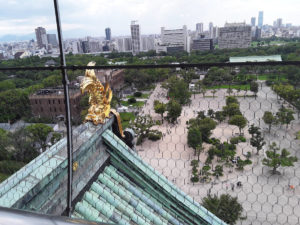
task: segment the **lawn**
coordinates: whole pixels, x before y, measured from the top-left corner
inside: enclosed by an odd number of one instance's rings
[[[131,98],[144,99],[148,99],[150,95],[151,94],[142,94],[142,96],[140,97],[136,97],[132,95],[127,96],[128,99]]]
[[[250,90],[250,84],[245,84],[247,85],[221,85],[213,86],[206,88],[209,89],[228,89],[229,87],[230,86],[231,89],[235,89],[246,90]]]
[[[128,101],[121,101],[121,103],[123,106],[127,106],[128,108],[128,106],[139,107],[143,107],[145,103],[144,101],[137,101],[136,103],[130,104],[129,105]]]
[[[274,75],[269,75],[265,74],[266,75],[260,75],[258,76],[258,80],[274,80],[272,81],[278,80],[283,81],[287,81],[287,80],[286,76],[278,76],[274,77]]]
[[[129,122],[134,120],[135,119],[135,115],[133,113],[127,112],[121,112],[120,115],[122,123],[122,125],[123,129],[127,128],[129,124]]]

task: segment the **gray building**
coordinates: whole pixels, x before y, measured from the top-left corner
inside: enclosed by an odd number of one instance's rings
[[[251,17],[251,26],[254,27],[256,26],[256,17]]]
[[[198,33],[202,33],[203,31],[203,23],[197,23],[196,26],[196,30]]]
[[[245,48],[250,47],[251,43],[251,26],[249,26],[244,23],[227,23],[226,22],[225,27],[220,28],[219,35],[218,43],[220,49],[231,48]]]
[[[263,24],[263,11],[259,11],[258,22],[258,27],[261,28],[262,28]]]
[[[111,40],[111,29],[110,28],[106,28],[105,30],[106,40],[109,41]]]
[[[207,38],[200,38],[202,39],[197,39],[193,40],[192,46],[192,50],[205,51],[213,50],[213,39]]]
[[[47,36],[46,31],[46,29],[42,27],[39,27],[35,29],[35,31],[37,42],[39,48],[47,48],[48,44]]]
[[[58,47],[58,42],[57,41],[56,34],[47,34],[47,38],[48,44],[51,44],[53,48],[54,47]]]
[[[135,23],[138,21],[132,21],[131,24],[131,31],[132,47],[132,51],[133,55],[134,55],[138,54],[141,50],[141,40],[140,25]]]

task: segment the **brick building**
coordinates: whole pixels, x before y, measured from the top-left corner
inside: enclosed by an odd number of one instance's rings
[[[104,83],[108,82],[112,90],[117,91],[121,89],[123,87],[124,83],[124,70],[97,70],[96,73],[97,78],[104,84]]]
[[[30,103],[33,116],[54,119],[61,117],[65,117],[65,110],[64,91],[62,87],[58,87],[56,88],[52,88],[42,89],[33,94],[29,96]],[[80,114],[81,110],[79,106],[82,95],[79,88],[71,87],[69,88],[71,115],[73,121],[80,121]]]

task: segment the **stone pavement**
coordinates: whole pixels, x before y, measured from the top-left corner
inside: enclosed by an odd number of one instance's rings
[[[223,193],[228,193],[233,196],[237,196],[244,208],[244,213],[248,219],[238,222],[241,224],[300,224],[300,161],[299,140],[295,140],[295,133],[300,130],[300,124],[296,114],[295,119],[287,130],[285,126],[274,126],[269,134],[267,128],[262,119],[264,111],[270,111],[277,112],[283,102],[277,100],[276,94],[268,87],[261,83],[257,98],[251,97],[237,97],[240,103],[240,107],[242,112],[249,122],[248,126],[244,130],[244,134],[247,139],[247,143],[239,143],[237,147],[237,154],[243,158],[243,154],[249,151],[252,153],[252,157],[253,165],[246,166],[243,172],[237,171],[234,168],[232,173],[229,168],[224,167],[224,176],[214,180],[210,183],[206,184],[200,183],[194,184],[190,182],[191,170],[190,161],[196,158],[192,149],[187,146],[187,134],[186,121],[196,116],[198,111],[211,109],[220,111],[225,104],[226,89],[221,89],[215,94],[216,98],[211,98],[212,94],[208,91],[205,98],[198,94],[191,97],[192,103],[188,106],[184,106],[182,114],[178,120],[178,124],[174,125],[169,124],[165,121],[163,125],[155,127],[163,132],[164,136],[162,140],[155,142],[146,140],[141,146],[137,146],[138,153],[142,158],[197,201],[201,203],[201,199],[206,196],[208,192],[219,195]],[[294,167],[279,169],[282,175],[272,175],[268,167],[263,166],[261,162],[270,143],[275,142],[282,148],[288,149],[292,155],[296,155],[299,159]],[[257,157],[256,152],[250,144],[250,137],[247,130],[252,123],[261,127],[267,144]],[[167,103],[166,92],[158,84],[140,113],[145,114],[150,114],[155,120],[161,120],[160,115],[156,114],[153,109],[153,104],[154,100],[159,100]],[[211,135],[225,141],[238,132],[238,127],[229,125],[225,122],[218,125]],[[203,152],[200,159],[202,166],[207,156],[205,152]],[[242,92],[234,93],[240,96],[252,94]],[[235,184],[240,180],[243,186],[239,188]],[[296,189],[290,189],[288,185],[294,185]],[[234,191],[230,186],[234,184]],[[208,145],[205,146],[207,151]]]

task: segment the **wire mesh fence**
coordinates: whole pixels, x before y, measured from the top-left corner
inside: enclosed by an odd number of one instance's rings
[[[162,134],[156,141],[146,139],[134,147],[136,152],[142,159],[197,202],[201,203],[203,198],[210,195],[227,193],[237,198],[244,208],[245,220],[238,222],[242,224],[300,224],[300,171],[299,162],[295,162],[293,167],[278,167],[279,173],[271,174],[271,169],[263,164],[263,159],[267,157],[268,146],[275,142],[280,149],[286,149],[300,160],[298,133],[300,129],[299,116],[296,107],[277,94],[264,78],[257,80],[258,88],[257,93],[250,91],[250,82],[245,81],[243,85],[219,83],[201,88],[189,87],[192,92],[189,103],[182,105],[181,115],[172,123],[167,120],[167,112],[160,114],[155,112],[155,100],[166,104],[172,100],[162,80],[157,79],[148,83],[153,83],[152,88],[141,90],[129,84],[123,85],[127,75],[125,71],[116,75],[114,70],[97,71],[98,78],[104,83],[109,81],[115,96],[112,100],[112,105],[120,112],[124,127],[136,128],[137,117],[149,115],[153,123],[151,127]],[[3,128],[9,127],[7,134],[11,141],[5,147],[11,158],[0,160],[15,165],[15,161],[21,164],[10,170],[11,177],[0,184],[0,201],[2,206],[25,209],[53,214],[62,214],[66,208],[67,156],[66,129],[64,119],[64,105],[63,90],[57,89],[58,81],[55,88],[44,87],[36,89],[27,95],[31,118],[26,118],[27,122],[10,130],[11,124],[2,124]],[[68,73],[71,81],[70,101],[72,114],[73,168],[73,183],[74,205],[82,200],[81,191],[89,187],[99,174],[100,167],[109,157],[105,146],[101,141],[100,135],[106,128],[82,124],[88,108],[88,97],[80,94],[79,85],[86,71],[82,70],[74,72],[71,69]],[[188,135],[191,119],[202,117],[212,118],[216,125],[207,141],[203,143],[196,169],[197,179],[192,181],[191,178],[196,176],[192,166],[199,157],[188,143]],[[227,104],[226,100],[229,96],[237,99],[240,112],[248,122],[240,130],[238,126],[230,124],[228,115],[219,120],[216,112],[223,111]],[[283,107],[292,110],[294,119],[288,123],[268,125],[263,118],[266,110],[276,115]],[[210,149],[215,146],[213,140],[226,146],[232,144],[234,138],[239,141],[234,146],[234,156],[225,159],[215,153],[212,158]],[[259,152],[251,144],[252,134],[248,132],[252,124],[260,128],[261,135],[266,143]],[[39,122],[43,124],[47,122],[51,128],[43,142],[35,139],[43,131],[26,128]],[[173,75],[181,76],[182,71],[171,70],[164,80]],[[238,161],[247,161],[252,163],[240,165]],[[73,216],[81,217],[78,213],[74,212]],[[106,217],[102,215],[104,223]]]

